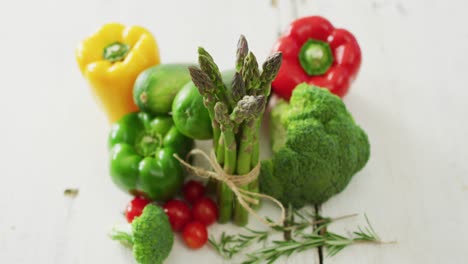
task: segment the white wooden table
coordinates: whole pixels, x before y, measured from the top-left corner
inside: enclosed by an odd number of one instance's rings
[[[152,30],[160,45],[163,62],[179,62],[196,61],[196,46],[205,46],[225,70],[232,65],[237,37],[242,33],[246,35],[252,48],[261,62],[265,59],[278,33],[295,16],[318,14],[328,17],[335,25],[345,27],[354,32],[362,47],[363,63],[359,77],[345,101],[358,122],[367,130],[372,144],[372,155],[369,163],[353,180],[346,190],[322,206],[322,214],[328,217],[360,212],[361,217],[340,222],[330,227],[334,232],[345,233],[364,223],[362,214],[366,213],[383,240],[396,240],[398,244],[381,246],[352,246],[333,258],[324,258],[321,262],[329,264],[358,263],[465,263],[468,256],[468,116],[467,103],[468,41],[467,16],[468,2],[464,0],[410,0],[278,0],[278,8],[271,7],[269,0],[137,1],[84,0],[78,1],[1,1],[0,6],[0,66],[2,90],[0,109],[1,167],[0,202],[0,263],[133,263],[132,253],[106,237],[113,225],[125,222],[120,214],[130,197],[117,189],[108,176],[106,139],[108,130],[106,119],[95,103],[87,85],[80,75],[73,55],[76,44],[102,24],[111,21],[142,25]],[[178,240],[167,263],[220,263],[221,259],[208,246],[198,251],[190,251]],[[312,250],[281,261],[277,263],[320,263],[317,252]],[[64,197],[63,190],[70,187],[79,188],[79,195],[74,199]],[[234,227],[226,225],[212,228],[210,233],[217,234],[223,229],[234,231]],[[260,225],[251,221],[252,226]]]

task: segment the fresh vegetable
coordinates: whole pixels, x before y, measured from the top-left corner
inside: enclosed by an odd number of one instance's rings
[[[168,216],[169,217],[169,221],[171,225],[173,230],[177,232],[182,230],[187,223],[192,219],[192,214],[188,205],[182,201],[174,199],[169,201],[164,205],[164,210]]]
[[[132,222],[134,218],[139,216],[142,214],[143,210],[150,202],[150,201],[142,197],[138,196],[131,200],[131,201],[128,205],[125,213],[128,223],[132,223]]]
[[[192,147],[193,141],[180,133],[173,124],[171,116],[162,115],[154,117],[144,112],[129,113],[123,117],[113,125],[109,137],[109,144],[111,152],[110,169],[112,178],[115,184],[125,191],[136,194],[142,195],[152,200],[158,200],[163,201],[169,199],[179,190],[183,183],[184,176],[184,171],[180,164],[173,156],[174,152],[180,156],[184,157]]]
[[[216,203],[211,199],[207,197],[204,197],[200,199],[193,205],[192,211],[194,219],[199,221],[205,225],[208,226],[212,224],[217,221],[218,217],[218,209]]]
[[[278,75],[273,82],[272,86],[274,93],[287,100],[291,97],[293,89],[300,83],[306,83],[328,88],[333,93],[341,97],[343,97],[347,92],[351,83],[356,76],[359,70],[361,62],[361,51],[358,42],[352,34],[344,29],[336,28],[325,18],[318,16],[309,16],[294,21],[286,31],[279,39],[275,45],[272,51],[283,53],[283,61]]]
[[[183,239],[188,247],[193,249],[197,249],[202,247],[206,243],[208,239],[208,235],[207,230],[205,225],[200,222],[196,221],[195,221],[188,223],[185,227],[183,231]]]
[[[161,264],[168,256],[172,248],[174,240],[174,236],[168,218],[164,212],[160,207],[153,205],[147,205],[143,211],[143,214],[139,217],[135,218],[132,224],[132,232],[128,233],[121,231],[115,231],[111,234],[111,238],[133,248],[133,254],[138,264]]]
[[[200,69],[193,67],[189,67],[193,82],[202,96],[212,122],[213,136],[213,144],[217,160],[227,174],[234,174],[243,175],[248,173],[258,164],[259,156],[259,135],[261,119],[266,105],[266,99],[270,92],[270,84],[278,72],[281,61],[281,54],[277,53],[268,58],[264,64],[261,74],[254,54],[248,51],[247,41],[242,35],[238,44],[236,63],[236,71],[232,83],[228,86],[223,83],[223,79],[219,70],[210,54],[202,48],[198,49]],[[232,191],[223,183],[219,183],[218,190],[219,222],[224,223],[230,220],[234,216],[234,222],[238,225],[245,225],[248,221],[248,213],[234,198]],[[258,191],[258,184],[255,180],[249,185],[240,186],[245,190]]]
[[[193,139],[202,140],[210,139],[213,137],[213,133],[210,116],[203,103],[203,97],[201,96],[193,82],[188,82],[181,90],[174,99],[172,107],[172,113],[175,125],[183,134]]]
[[[139,26],[135,26],[127,27],[121,24],[113,23],[104,25],[95,33],[80,43],[76,51],[76,59],[83,75],[88,81],[93,91],[107,115],[110,122],[113,123],[129,112],[137,111],[138,109],[133,101],[132,94],[133,87],[135,80],[140,72],[151,66],[159,64],[160,60],[158,47],[155,40],[149,31]]]
[[[327,89],[301,84],[294,91],[289,104],[284,101],[280,102],[272,111],[270,120],[273,149],[273,158],[262,162],[260,182],[262,192],[275,197],[285,205],[291,204],[294,208],[299,208],[307,203],[314,204],[321,204],[345,188],[355,173],[362,169],[368,160],[370,153],[370,147],[367,135],[356,123],[340,98],[332,94]]]
[[[212,127],[218,126],[218,124],[213,124],[208,111],[204,104],[204,99],[193,82],[189,82],[181,89],[174,100],[172,107],[172,114],[176,127],[185,135],[193,139],[200,140],[204,140],[213,138],[213,131]],[[220,73],[225,86],[230,87],[235,71],[230,70]],[[219,138],[218,131],[216,137]]]
[[[191,180],[184,184],[183,191],[183,193],[185,200],[192,204],[193,204],[204,196],[206,191],[204,185],[200,182],[192,180]]]
[[[147,69],[140,73],[134,84],[133,95],[133,99],[141,111],[144,111],[154,115],[159,114],[168,114],[171,110],[173,101],[176,95],[185,84],[190,81],[190,76],[188,70],[189,65],[183,64],[162,64]]]
[[[231,259],[240,253],[247,257],[241,264],[273,263],[281,257],[287,257],[303,251],[315,248],[324,248],[328,251],[328,256],[334,256],[343,249],[351,245],[364,243],[373,244],[383,244],[379,237],[372,227],[366,215],[367,226],[363,228],[360,227],[352,233],[353,237],[345,237],[327,230],[328,226],[338,220],[350,217],[348,216],[333,219],[329,218],[324,218],[320,216],[314,217],[312,221],[302,216],[303,222],[293,224],[295,239],[291,240],[277,240],[271,241],[270,245],[251,252],[244,252],[248,247],[255,243],[266,243],[272,234],[277,233],[273,231],[287,231],[281,227],[276,227],[275,230],[259,231],[246,228],[245,232],[232,235],[227,235],[224,231],[221,235],[221,238],[217,241],[212,236],[209,240],[211,246],[225,259]],[[315,226],[311,233],[306,230],[311,230],[311,226]],[[297,212],[298,215],[303,215]]]

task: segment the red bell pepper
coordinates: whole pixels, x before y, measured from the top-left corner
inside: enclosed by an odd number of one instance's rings
[[[279,39],[274,47],[273,52],[282,52],[283,56],[283,61],[278,74],[272,85],[273,91],[282,98],[289,100],[293,90],[297,85],[304,82],[327,88],[333,93],[341,97],[343,97],[347,92],[351,83],[357,75],[361,62],[361,51],[356,39],[351,33],[344,29],[335,28],[327,19],[319,16],[309,16],[294,21],[289,28]]]

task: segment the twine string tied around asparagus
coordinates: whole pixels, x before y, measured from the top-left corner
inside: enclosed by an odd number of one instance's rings
[[[205,159],[210,165],[213,171],[208,170],[204,168],[193,166],[181,158],[176,153],[174,156],[186,169],[196,176],[207,179],[212,178],[225,183],[234,194],[240,205],[261,222],[269,226],[281,226],[284,222],[286,211],[282,203],[273,197],[265,194],[247,191],[240,188],[240,186],[246,185],[258,178],[261,166],[259,162],[249,173],[242,175],[235,175],[227,174],[218,163],[214,151],[211,152],[210,156],[201,150],[199,149],[194,149],[188,153],[187,158],[195,155],[199,155]],[[279,218],[276,222],[271,222],[266,218],[259,215],[249,204],[258,204],[260,198],[269,200],[276,204],[281,209],[281,214]]]

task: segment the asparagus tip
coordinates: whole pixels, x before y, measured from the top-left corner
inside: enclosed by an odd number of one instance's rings
[[[198,68],[193,66],[191,66],[188,68],[193,82],[198,89],[201,95],[205,95],[213,92],[214,88],[214,86],[208,75],[205,72]]]
[[[239,101],[246,93],[245,88],[245,84],[242,78],[242,77],[241,73],[237,72],[234,75],[234,77],[231,84],[232,92],[233,96],[235,101]]]
[[[244,63],[245,56],[246,57],[249,51],[248,44],[246,39],[244,35],[241,34],[239,39],[238,41],[236,55],[236,68],[239,72],[242,68]]]
[[[243,54],[246,54],[248,51],[248,44],[246,39],[244,35],[242,34],[241,34],[238,41],[238,46],[237,44],[238,51],[242,51]]]
[[[274,80],[278,73],[279,72],[282,61],[282,53],[280,52],[276,52],[268,57],[266,61],[264,63],[262,67],[263,71],[260,77],[261,81],[264,85],[270,83]]]

